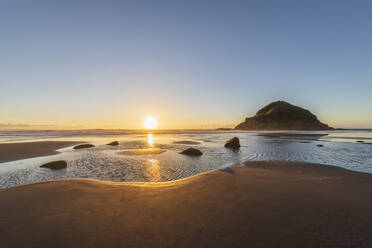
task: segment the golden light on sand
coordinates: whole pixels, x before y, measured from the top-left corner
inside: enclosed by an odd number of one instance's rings
[[[153,117],[149,117],[151,116],[147,117],[144,121],[144,127],[147,129],[152,130],[157,128],[157,120]]]
[[[160,164],[158,160],[154,159],[150,159],[148,160],[147,161],[147,165],[148,163],[146,174],[147,178],[149,178],[151,182],[156,182],[160,181],[161,177],[160,172]]]

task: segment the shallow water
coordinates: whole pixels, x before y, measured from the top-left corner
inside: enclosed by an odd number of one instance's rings
[[[365,143],[372,142],[372,131],[342,131],[320,132],[330,134],[319,139],[312,137],[270,138],[262,136],[257,136],[257,132],[237,132],[229,131],[225,132],[209,131],[173,131],[148,134],[139,132],[90,130],[83,131],[0,131],[0,142],[16,142],[46,140],[82,140],[97,145],[93,148],[74,150],[70,147],[61,149],[59,154],[4,163],[0,163],[0,189],[23,184],[61,178],[91,178],[110,181],[123,182],[157,182],[174,180],[198,174],[206,171],[219,169],[248,160],[273,160],[307,162],[333,165],[357,171],[372,173],[372,145]],[[40,164],[61,159],[66,160],[68,164],[68,168],[54,171],[46,168],[40,168]],[[241,150],[237,152],[224,148],[224,142],[235,136],[239,137],[241,144]],[[199,157],[191,157],[179,154],[179,152],[190,147],[199,148],[204,154]],[[114,140],[118,140],[121,144],[116,147],[104,145]],[[143,149],[163,150],[162,153],[143,152]],[[316,147],[320,143],[325,147]],[[364,143],[357,143],[357,141],[364,141]]]

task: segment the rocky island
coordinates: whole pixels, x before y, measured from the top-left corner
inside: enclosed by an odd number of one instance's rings
[[[334,129],[319,121],[317,117],[308,110],[307,110],[284,101],[277,101],[269,104],[258,111],[255,116],[246,118],[245,121],[236,126],[234,130],[329,130]]]

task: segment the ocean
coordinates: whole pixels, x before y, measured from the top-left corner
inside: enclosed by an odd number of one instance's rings
[[[158,130],[154,132],[122,130],[4,130],[0,132],[0,143],[46,141],[78,141],[95,144],[94,148],[75,150],[71,146],[59,150],[59,154],[0,163],[0,188],[6,188],[29,183],[65,178],[88,178],[119,182],[161,182],[175,180],[199,174],[207,171],[222,169],[232,165],[239,165],[246,160],[271,160],[305,162],[337,166],[351,170],[372,173],[372,143],[372,130],[339,130],[312,132],[301,132],[287,131],[296,134],[325,134],[325,136],[317,137],[308,136],[274,137],[262,136],[273,132],[222,131],[208,130]],[[68,164],[67,168],[55,171],[39,167],[42,164],[56,160],[66,160]],[[224,147],[225,142],[232,137],[240,138],[241,147],[239,151],[233,151]],[[192,146],[202,151],[203,155],[199,157],[190,157],[178,153]],[[162,152],[155,154],[143,153],[144,149],[153,149]],[[105,145],[114,140],[119,141],[119,146],[115,147]]]

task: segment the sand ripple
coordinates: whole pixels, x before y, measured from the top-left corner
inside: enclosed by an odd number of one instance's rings
[[[118,154],[125,155],[152,155],[159,154],[165,152],[165,150],[163,149],[153,148],[155,149],[150,148],[148,149],[134,149],[126,150],[119,152],[118,153]]]

